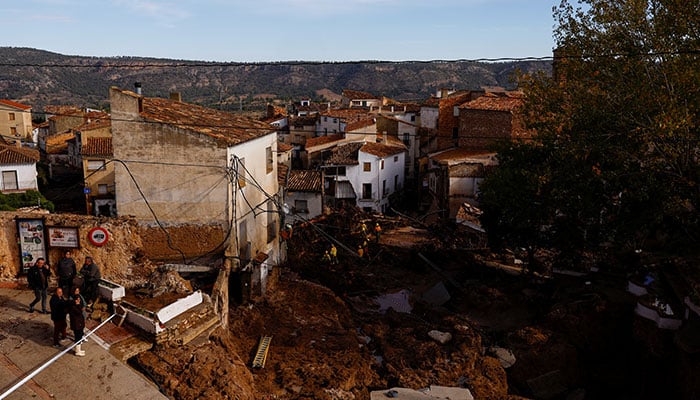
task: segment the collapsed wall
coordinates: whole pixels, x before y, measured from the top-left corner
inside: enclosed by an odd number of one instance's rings
[[[208,253],[215,254],[222,251],[220,244],[225,240],[225,232],[222,226],[189,226],[167,227],[168,235],[160,227],[145,226],[132,217],[122,217],[110,218],[71,214],[51,214],[44,212],[1,211],[0,219],[0,280],[11,280],[23,277],[20,245],[21,243],[20,232],[16,219],[41,219],[45,226],[77,228],[77,248],[70,248],[79,271],[86,256],[91,256],[100,268],[103,277],[128,287],[139,280],[148,276],[153,269],[150,261],[182,260],[183,255],[189,259]],[[54,271],[58,262],[68,248],[49,246],[47,236],[46,259]],[[90,230],[97,227],[105,229],[108,233],[108,239],[101,245],[95,245],[88,238]]]

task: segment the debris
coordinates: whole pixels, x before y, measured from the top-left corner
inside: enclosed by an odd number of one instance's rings
[[[387,294],[380,296],[375,299],[376,302],[379,306],[379,312],[384,313],[390,308],[395,311],[403,313],[409,313],[413,310],[409,302],[409,297],[410,293],[407,289],[403,289],[396,293]]]
[[[423,293],[422,299],[429,304],[435,306],[439,306],[443,305],[449,301],[451,297],[447,289],[442,281],[440,281],[428,290]]]
[[[489,348],[489,353],[499,360],[500,363],[503,368],[509,368],[516,363],[516,358],[513,353],[509,350],[501,347],[494,346],[494,347]]]
[[[432,330],[428,332],[428,336],[432,339],[439,343],[444,345],[445,344],[449,342],[452,338],[452,334],[448,332],[443,332],[436,330]]]

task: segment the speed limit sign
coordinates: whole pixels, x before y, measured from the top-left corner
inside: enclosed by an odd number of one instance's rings
[[[96,227],[91,229],[88,233],[88,239],[91,244],[98,247],[103,246],[107,242],[109,238],[109,234],[107,230],[101,227]]]

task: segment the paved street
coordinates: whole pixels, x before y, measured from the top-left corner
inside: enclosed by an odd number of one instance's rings
[[[112,355],[100,344],[102,340],[91,336],[88,343],[82,345],[86,353],[86,357],[77,357],[71,352],[64,355],[6,398],[11,400],[36,399],[73,399],[77,398],[147,400],[168,398],[159,392],[155,385]],[[52,337],[53,327],[49,314],[28,313],[28,305],[34,297],[30,290],[21,290],[0,287],[0,397],[24,377],[58,354],[66,347],[73,343],[69,340],[62,341],[64,348],[59,349],[52,347]]]

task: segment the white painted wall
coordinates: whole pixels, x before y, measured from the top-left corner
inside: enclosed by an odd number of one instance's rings
[[[3,193],[31,190],[38,190],[36,164],[5,164],[0,166],[0,187]],[[6,191],[5,189],[5,183],[2,179],[2,171],[16,171],[18,189]]]
[[[322,136],[331,134],[336,133],[341,133],[345,131],[347,125],[343,119],[325,115],[319,116],[316,125],[316,136]]]
[[[439,113],[439,109],[436,107],[421,107],[420,116],[420,126],[426,128],[437,129]]]
[[[359,165],[347,169],[348,177],[351,181],[357,195],[357,206],[361,208],[370,207],[377,212],[384,212],[389,203],[389,196],[396,191],[404,187],[404,173],[405,153],[403,152],[383,158],[360,151],[358,154]],[[362,199],[364,183],[372,183],[372,194],[371,199]],[[371,165],[371,171],[363,171],[363,164],[368,161]],[[383,194],[383,181],[386,181],[387,194]],[[384,160],[384,169],[380,168],[382,158]],[[397,185],[393,181],[398,174]]]
[[[286,221],[289,223],[302,222],[306,220],[314,218],[322,214],[322,198],[321,193],[313,192],[287,192],[286,197],[286,203],[291,207],[295,207],[295,200],[305,200],[307,203],[307,213],[300,212],[296,210],[298,214],[290,214],[286,216]]]
[[[279,210],[275,201],[270,206],[268,196],[279,202],[278,193],[277,166],[277,136],[275,132],[264,136],[227,148],[229,166],[234,156],[244,160],[245,169],[239,168],[240,173],[244,175],[246,180],[245,186],[230,194],[231,200],[235,199],[236,227],[239,240],[245,237],[251,245],[250,251],[252,258],[260,251],[268,254],[267,264],[277,264],[280,260],[278,233],[279,233]],[[272,147],[272,170],[268,173],[266,147]],[[268,242],[268,225],[274,225],[275,236]],[[242,222],[246,228],[246,232],[238,232]]]

